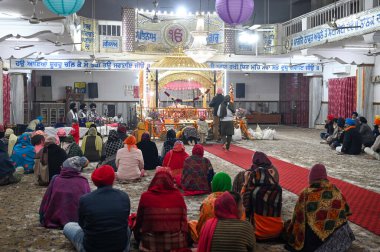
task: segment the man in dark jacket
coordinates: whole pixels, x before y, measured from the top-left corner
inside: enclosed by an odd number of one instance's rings
[[[217,116],[218,109],[221,103],[223,102],[224,98],[223,94],[223,90],[222,88],[218,88],[217,91],[217,95],[213,97],[212,101],[210,102],[209,107],[212,107],[214,111],[213,112],[213,132],[214,140],[220,140],[220,121],[218,115]]]
[[[352,155],[358,155],[361,153],[362,141],[361,135],[355,125],[356,123],[354,119],[348,118],[346,120],[346,124],[344,136],[343,143],[341,150],[341,153]]]
[[[130,243],[130,231],[128,227],[128,219],[130,212],[130,200],[128,195],[124,192],[111,188],[115,178],[115,174],[113,168],[108,165],[104,165],[95,170],[92,174],[91,178],[98,189],[80,198],[79,207],[79,223],[70,222],[65,225],[63,233],[73,244],[77,251],[100,252],[114,252],[129,251]]]

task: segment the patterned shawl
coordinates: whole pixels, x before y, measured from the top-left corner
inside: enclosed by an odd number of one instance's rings
[[[123,141],[119,138],[118,134],[115,130],[111,130],[109,133],[108,139],[105,145],[105,152],[106,158],[109,157],[110,157],[116,154],[118,150],[124,147],[124,145]]]
[[[243,196],[243,202],[246,209],[247,216],[249,216],[253,221],[253,215],[254,213],[258,214],[262,216],[273,217],[281,217],[282,201],[282,189],[272,176],[271,176],[268,169],[263,168],[259,168],[251,173],[246,193]]]
[[[324,242],[334,231],[347,222],[347,217],[351,214],[345,198],[338,188],[327,180],[322,180],[313,183],[307,188],[302,191],[296,204],[291,222],[286,231],[289,236],[289,244],[297,250],[301,250],[304,246],[306,225],[307,223],[311,229]]]
[[[34,165],[35,151],[34,147],[31,143],[29,134],[27,133],[23,133],[18,139],[16,145],[14,146],[13,153],[11,157],[12,161],[14,161],[16,167],[21,166],[24,168],[24,172],[27,173],[33,173]]]

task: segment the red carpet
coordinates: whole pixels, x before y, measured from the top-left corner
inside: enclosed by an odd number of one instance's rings
[[[350,207],[352,214],[349,219],[352,222],[380,236],[380,194],[373,192],[340,180],[329,177],[329,180],[337,186],[342,191],[346,198]],[[271,157],[270,159],[279,172],[281,186],[285,189],[296,194],[300,194],[301,190],[308,186],[308,178],[309,170],[305,168]],[[227,152],[222,149],[221,145],[204,145],[206,151],[223,159],[244,169],[250,168],[254,151],[233,145],[231,146],[231,150]]]

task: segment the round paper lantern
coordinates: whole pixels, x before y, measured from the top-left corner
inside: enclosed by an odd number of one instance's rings
[[[43,0],[43,3],[51,12],[61,16],[67,16],[72,14],[75,13],[81,9],[85,1],[86,0]]]
[[[216,11],[221,19],[226,23],[232,25],[242,24],[243,23],[247,21],[252,15],[254,8],[254,4],[253,0],[216,0],[215,7],[216,5]]]

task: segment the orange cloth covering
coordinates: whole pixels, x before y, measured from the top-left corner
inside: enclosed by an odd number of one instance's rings
[[[260,240],[264,240],[278,237],[281,233],[283,229],[283,221],[281,217],[271,217],[259,215],[255,213],[254,212],[255,228],[255,233],[256,239]]]

